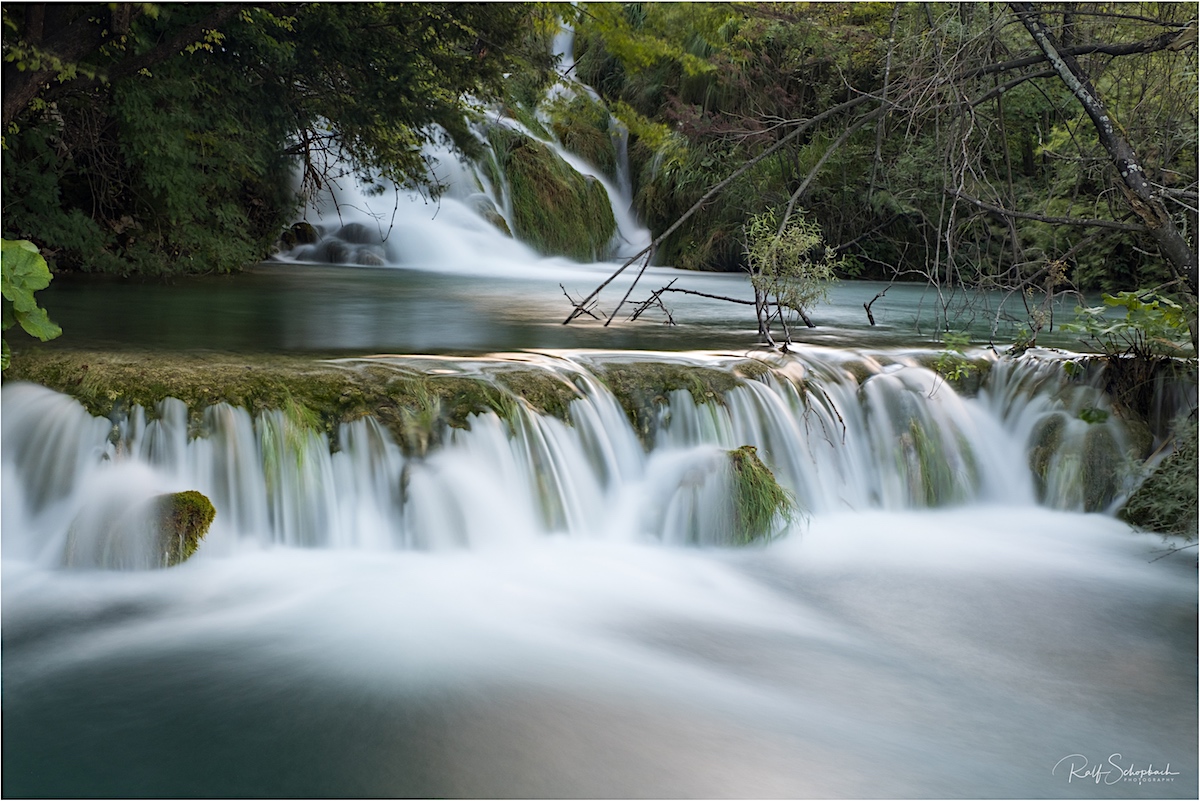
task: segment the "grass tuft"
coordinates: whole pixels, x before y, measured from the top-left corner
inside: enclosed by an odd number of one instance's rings
[[[772,539],[796,519],[798,508],[794,496],[780,485],[771,471],[761,460],[754,446],[746,445],[727,452],[734,475],[735,544],[743,544]]]

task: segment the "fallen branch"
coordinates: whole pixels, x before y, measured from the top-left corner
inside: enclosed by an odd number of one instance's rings
[[[646,253],[645,260],[638,274],[621,300],[605,322],[603,327],[608,327],[619,311],[625,303],[636,286],[650,263],[653,253],[653,245]]]
[[[1162,555],[1151,560],[1150,563],[1156,562],[1173,554],[1188,549],[1197,547],[1200,543],[1193,543],[1188,545],[1174,548],[1168,550]]]
[[[586,314],[597,320],[601,319],[590,310],[597,305],[591,302],[590,306],[585,307],[586,300],[577,302],[570,296],[564,285],[560,282],[560,287],[567,298],[575,308],[573,315]]]
[[[874,99],[864,95],[831,108],[807,120],[800,122],[797,127],[714,186],[668,228],[650,244],[629,259],[576,306],[572,313],[563,321],[564,325],[568,324],[580,314],[581,307],[589,303],[609,284],[635,262],[657,248],[687,220],[736,179],[795,139],[812,126],[842,111],[849,110]]]

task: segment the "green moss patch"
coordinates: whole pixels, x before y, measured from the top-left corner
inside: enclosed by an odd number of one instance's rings
[[[606,190],[595,178],[578,174],[546,146],[519,133],[496,126],[489,133],[500,167],[507,176],[513,208],[511,224],[515,235],[544,254],[565,256],[581,261],[594,261],[605,257],[616,229],[616,224]]]
[[[215,517],[215,508],[207,497],[196,491],[185,491],[161,496],[153,500],[155,507],[155,521],[159,538],[157,551],[160,557],[162,567],[170,567],[181,563],[194,555]]]
[[[1028,445],[1028,455],[1029,466],[1034,476],[1038,500],[1044,502],[1046,497],[1049,466],[1061,445],[1066,423],[1061,414],[1055,414],[1040,421],[1032,431]]]
[[[615,178],[617,158],[610,130],[610,116],[607,110],[584,93],[568,100],[562,97],[550,104],[548,108],[553,132],[565,149],[583,159],[600,170],[610,178]]]
[[[203,409],[220,402],[247,409],[254,416],[271,409],[283,409],[302,427],[313,428],[328,435],[335,445],[339,424],[374,415],[409,453],[422,453],[441,439],[447,428],[467,428],[469,415],[492,411],[507,417],[513,399],[485,378],[431,375],[398,370],[381,363],[321,361],[299,356],[237,356],[192,354],[31,350],[18,354],[4,379],[31,381],[75,397],[95,416],[108,416],[137,404],[153,416],[155,404],[171,396],[188,404],[191,430],[203,432]]]
[[[697,404],[712,402],[723,403],[723,394],[740,385],[741,381],[729,372],[700,366],[662,362],[628,362],[599,365],[595,368],[598,376],[615,396],[644,444],[652,443],[657,427],[656,407],[668,404],[671,391],[687,390]]]
[[[735,517],[734,534],[734,544],[744,544],[771,539],[795,519],[797,509],[794,497],[779,484],[774,475],[759,457],[754,446],[746,445],[727,452],[733,472],[734,512]]]
[[[1124,455],[1119,448],[1115,438],[1109,429],[1100,426],[1090,425],[1083,442],[1082,464],[1083,500],[1084,510],[1089,512],[1106,510],[1120,492],[1122,483],[1120,478],[1122,467],[1125,463]]]
[[[581,392],[565,378],[553,372],[542,370],[502,370],[495,374],[496,381],[517,396],[521,397],[537,412],[553,416],[565,421],[569,421],[569,406],[570,402],[583,396]]]
[[[1132,525],[1151,531],[1182,536],[1190,540],[1197,536],[1198,472],[1197,423],[1194,419],[1178,428],[1176,435],[1176,449],[1150,474],[1118,513],[1119,517]]]

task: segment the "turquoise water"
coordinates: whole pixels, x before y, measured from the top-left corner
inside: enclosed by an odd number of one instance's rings
[[[661,312],[627,323],[628,306],[610,327],[586,318],[561,326],[571,309],[560,283],[577,299],[586,295],[618,265],[557,264],[516,276],[463,275],[404,268],[359,268],[285,263],[261,265],[242,275],[177,279],[170,283],[62,276],[38,296],[65,333],[52,346],[312,352],[478,353],[533,348],[578,348],[683,350],[752,348],[759,342],[752,307],[676,294],[666,300],[678,325],[665,326]],[[796,342],[834,346],[899,347],[934,343],[942,307],[935,292],[923,285],[896,284],[871,307],[878,325],[869,326],[863,305],[888,286],[884,283],[847,281],[834,285],[829,300],[811,314],[818,327],[793,329]],[[987,345],[1000,306],[1002,310],[994,341],[997,346],[1010,345],[1017,331],[1009,317],[1024,318],[1020,297],[957,294],[945,298],[954,331],[970,331],[975,343]],[[747,300],[753,297],[747,279],[742,275],[700,273],[652,268],[631,296],[636,300],[676,278],[678,287]],[[1079,349],[1078,338],[1057,330],[1042,335],[1040,344]],[[624,275],[601,298],[601,310],[611,312],[629,284]],[[1071,314],[1075,301],[1063,301],[1057,315],[1060,322]]]

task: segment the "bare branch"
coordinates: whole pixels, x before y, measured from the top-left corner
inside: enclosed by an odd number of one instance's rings
[[[1131,232],[1143,232],[1147,230],[1146,226],[1108,220],[1059,217],[1054,217],[1028,212],[1020,212],[995,206],[956,190],[946,189],[946,194],[963,200],[989,212],[1006,217],[1035,220],[1041,222],[1058,225],[1068,225],[1103,228]]]

